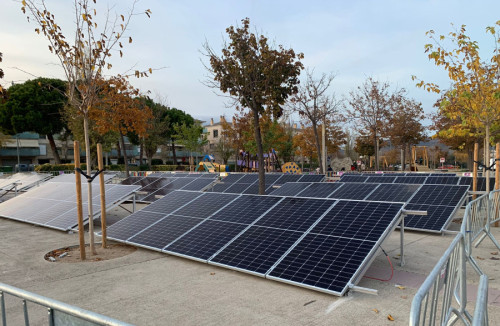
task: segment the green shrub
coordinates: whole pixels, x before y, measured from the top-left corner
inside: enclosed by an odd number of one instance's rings
[[[51,164],[47,163],[35,167],[35,171],[38,172],[47,172],[66,171],[74,171],[76,165],[72,164]],[[84,170],[86,169],[86,164],[82,163],[84,164],[81,164],[81,169]]]

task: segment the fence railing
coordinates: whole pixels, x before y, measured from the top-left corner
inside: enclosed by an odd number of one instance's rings
[[[76,325],[95,326],[99,325],[114,326],[132,326],[132,325],[112,318],[89,311],[52,299],[33,293],[2,283],[0,283],[0,311],[2,326],[7,326],[7,312],[5,300],[7,294],[19,300],[19,304],[22,305],[25,325],[30,325],[28,306],[27,302],[30,302],[47,308],[48,314],[48,326]],[[15,313],[19,313],[17,309],[14,309]]]
[[[486,326],[489,324],[488,319],[488,313],[487,309],[488,299],[488,275],[481,275],[477,295],[473,321],[472,325],[477,326]]]

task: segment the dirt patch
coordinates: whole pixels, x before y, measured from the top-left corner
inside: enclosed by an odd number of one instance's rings
[[[82,261],[80,258],[80,253],[79,246],[73,246],[56,249],[45,254],[44,259],[50,262],[71,263],[77,263],[96,262],[113,259],[125,256],[136,251],[136,248],[125,244],[108,244],[107,248],[102,248],[101,244],[96,244],[97,255],[91,255],[88,243],[86,246],[86,260]]]

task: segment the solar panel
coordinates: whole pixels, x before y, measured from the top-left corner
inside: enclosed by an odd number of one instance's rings
[[[113,224],[107,228],[107,236],[109,239],[125,241],[136,234],[163,218],[166,215],[162,213],[157,213],[141,210],[136,212]]]
[[[371,183],[393,183],[396,178],[395,176],[371,176],[364,182]]]
[[[302,236],[303,232],[298,232],[265,227],[252,226],[211,259],[208,263],[214,263],[234,269],[241,270],[255,274],[264,275],[298,239]]]
[[[186,186],[190,184],[195,181],[191,178],[176,178],[161,188],[152,192],[147,196],[142,199],[143,201],[148,202],[152,202],[158,199],[158,197],[164,196],[170,193],[175,190],[181,189]]]
[[[406,176],[426,176],[424,177],[430,176],[430,173],[406,173]]]
[[[234,183],[241,179],[243,176],[244,178],[244,174],[230,174],[223,179],[222,180],[223,183]]]
[[[454,177],[457,175],[454,173],[431,173],[430,176],[441,176],[450,177]]]
[[[70,173],[68,174],[61,174],[50,179],[49,182],[66,182],[75,183],[76,181],[75,175],[74,173]],[[115,177],[115,174],[111,173],[109,174],[104,174],[104,179],[105,183]],[[85,179],[82,175],[82,183],[85,182]]]
[[[289,174],[284,174],[273,183],[276,185],[280,185],[284,184],[288,182],[297,182],[301,177],[301,175]],[[267,184],[267,181],[266,182]]]
[[[405,217],[404,223],[405,229],[410,229],[423,231],[440,232],[445,229],[449,222],[452,217],[452,215],[456,208],[453,206],[440,206],[436,205],[416,204],[407,204],[405,209],[412,210],[427,211],[427,216],[415,215],[409,215]]]
[[[132,185],[139,181],[143,179],[145,177],[132,176],[127,178],[120,183],[123,185]]]
[[[341,178],[340,181],[343,182],[350,182],[363,183],[369,178],[366,176],[348,175],[346,175],[344,174]]]
[[[166,215],[174,212],[178,209],[187,204],[191,202],[196,198],[201,196],[203,193],[177,190],[165,196],[159,200],[143,208],[144,211],[154,212]]]
[[[486,178],[484,177],[478,177],[477,180],[477,191],[486,191]],[[470,189],[468,190],[473,190],[472,184],[473,182],[473,178],[471,177],[461,177],[459,183],[461,185],[470,185]],[[494,188],[495,182],[495,178],[490,178],[490,191],[495,189]]]
[[[302,176],[299,180],[299,182],[321,182],[324,180],[325,176],[326,175],[320,174],[316,175],[312,174],[308,175],[302,175]]]
[[[328,198],[345,199],[352,199],[361,200],[365,198],[374,190],[380,185],[372,183],[363,184],[355,183],[343,183],[344,185],[331,194]]]
[[[376,243],[371,241],[365,241],[354,239],[349,239],[318,234],[307,234],[266,277],[275,280],[290,283],[317,290],[326,291],[338,295],[343,295],[347,287],[357,272],[365,261],[367,256],[374,248]]]
[[[157,250],[161,250],[162,249],[180,236],[204,220],[200,218],[181,216],[171,214],[163,218],[158,221],[129,239],[127,242],[136,245]]]
[[[204,218],[208,217],[224,206],[226,205],[238,197],[238,195],[230,194],[212,193],[204,193],[184,206],[175,211],[175,214],[184,216]]]
[[[251,184],[243,183],[235,183],[233,184],[225,190],[224,189],[224,193],[229,193],[240,194],[244,192]]]
[[[282,174],[266,174],[265,177],[265,181],[266,185],[270,185],[274,184],[277,180],[281,178]],[[256,182],[258,182],[257,180]]]
[[[284,183],[281,187],[276,189],[271,192],[270,191],[270,195],[281,196],[295,196],[302,191],[308,187],[311,183],[293,182]]]
[[[200,178],[198,179],[192,181],[192,182],[181,188],[182,190],[201,191],[215,181],[213,179],[205,178]]]
[[[396,184],[424,184],[427,177],[423,176],[400,176],[396,178],[394,182]]]
[[[428,177],[427,178],[425,184],[442,184],[457,185],[459,181],[460,178],[458,177],[435,176],[430,176]]]
[[[439,205],[450,206],[455,206],[461,202],[465,196],[469,186],[438,185],[423,185],[415,195],[410,201],[410,203],[415,204]]]
[[[257,175],[259,174],[247,174],[242,177],[242,178],[237,181],[239,183],[246,183],[250,184],[258,181],[259,176]]]
[[[324,198],[328,198],[329,195],[334,191],[340,187],[343,186],[343,183],[312,183],[309,187],[305,189],[298,194],[297,193],[297,197],[303,197]]]
[[[251,185],[243,191],[243,194],[255,194],[255,195],[259,193],[259,184],[253,184]],[[268,195],[276,189],[278,189],[279,188],[275,188],[271,185],[267,184],[265,186],[265,194]]]
[[[209,219],[227,222],[231,222],[245,224],[250,224],[252,223],[263,214],[273,207],[283,199],[281,197],[261,196],[241,196],[219,211],[210,217]]]
[[[419,189],[420,185],[406,184],[382,184],[374,190],[366,199],[367,200],[375,201],[398,202],[404,202],[408,201],[415,192]]]
[[[305,232],[328,208],[332,207],[333,201],[319,199],[297,198],[292,198],[286,197],[276,207],[258,220],[254,225]]]

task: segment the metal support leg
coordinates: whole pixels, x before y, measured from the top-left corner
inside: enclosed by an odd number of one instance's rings
[[[137,211],[136,210],[136,194],[134,191],[133,198],[133,212]]]
[[[53,310],[52,308],[48,308],[48,318],[49,326],[54,326],[54,319]]]
[[[404,214],[402,214],[402,216],[400,224],[400,265],[402,268],[405,264],[404,247]]]
[[[4,295],[3,291],[0,291],[0,307],[2,318],[2,324],[3,326],[7,326],[6,317],[5,303],[4,299]]]
[[[29,320],[27,304],[26,300],[24,300],[22,301],[23,307],[25,323],[25,326],[29,326]]]

